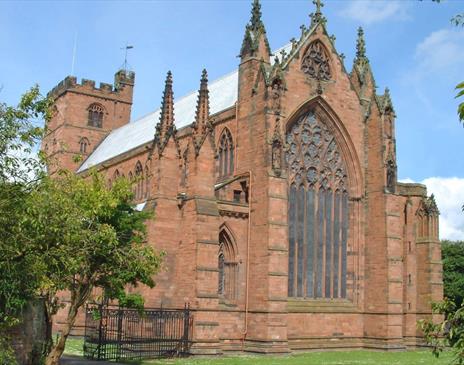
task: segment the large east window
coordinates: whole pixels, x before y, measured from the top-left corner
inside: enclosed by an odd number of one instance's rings
[[[310,111],[298,118],[287,133],[287,148],[286,157],[289,174],[289,190],[288,219],[289,239],[288,296],[301,298],[316,299],[346,298],[347,256],[347,247],[349,220],[349,203],[347,185],[346,166],[332,132],[325,125],[314,111]]]

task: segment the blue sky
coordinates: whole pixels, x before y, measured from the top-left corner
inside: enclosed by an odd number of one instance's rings
[[[0,83],[3,87],[0,100],[9,103],[16,103],[20,95],[33,84],[37,82],[45,93],[71,72],[74,39],[77,33],[77,48],[74,73],[78,78],[94,79],[98,82],[111,82],[115,71],[122,65],[124,58],[121,48],[128,42],[135,47],[129,54],[129,65],[137,73],[132,118],[137,118],[159,108],[165,75],[168,69],[173,71],[175,96],[179,97],[198,88],[201,70],[207,67],[211,81],[236,69],[245,24],[250,19],[250,1],[188,1],[127,2],[91,1],[36,2],[0,2]],[[445,198],[453,200],[454,234],[446,227],[448,237],[464,237],[464,224],[455,203],[460,199],[464,203],[464,164],[460,149],[464,140],[464,128],[458,123],[456,111],[458,101],[454,99],[454,86],[464,79],[464,28],[455,28],[449,21],[453,15],[464,12],[464,0],[448,0],[438,4],[431,1],[401,0],[326,0],[323,11],[328,19],[328,31],[337,37],[336,48],[346,55],[346,66],[350,71],[355,51],[356,28],[361,24],[365,30],[368,54],[380,92],[386,87],[390,88],[397,116],[396,129],[399,178],[421,182],[428,178],[429,190],[437,190],[449,182],[457,192],[452,197],[445,191],[438,204],[446,205]],[[262,12],[271,48],[276,49],[300,34],[300,24],[309,24],[308,14],[315,9],[311,1],[270,1],[262,0]],[[431,178],[437,179],[435,189],[433,184]]]

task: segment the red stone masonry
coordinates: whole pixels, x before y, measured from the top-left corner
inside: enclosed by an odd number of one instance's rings
[[[167,253],[161,273],[156,277],[157,287],[129,289],[143,293],[148,307],[182,308],[187,301],[194,312],[192,354],[219,354],[228,351],[247,351],[269,353],[318,348],[351,348],[402,349],[424,343],[415,323],[420,319],[431,317],[431,302],[442,299],[442,273],[440,245],[438,238],[438,209],[423,185],[398,183],[396,173],[395,113],[388,89],[383,95],[376,95],[374,77],[366,53],[362,29],[358,31],[357,54],[352,71],[348,73],[326,30],[326,21],[318,7],[312,17],[311,24],[281,57],[273,63],[258,0],[253,2],[252,21],[247,25],[240,55],[238,97],[236,105],[213,116],[209,115],[209,100],[206,71],[202,75],[195,123],[178,130],[173,127],[172,77],[168,75],[163,100],[163,113],[152,142],[121,154],[97,166],[112,181],[118,176],[134,176],[137,162],[143,167],[142,182],[135,183],[137,203],[146,202],[144,209],[153,210],[156,216],[147,223],[149,244]],[[289,189],[294,173],[284,157],[292,150],[287,140],[296,122],[310,112],[332,137],[346,169],[342,177],[348,198],[346,253],[346,295],[325,297],[289,297],[290,211]],[[113,86],[102,83],[97,90],[91,80],[77,84],[75,78],[68,77],[51,92],[55,99],[56,112],[42,147],[63,166],[78,169],[71,156],[79,152],[79,140],[84,137],[90,141],[89,155],[110,131],[130,121],[134,75],[118,72]],[[102,128],[87,126],[87,108],[94,102],[101,104],[105,111]],[[226,127],[232,136],[233,151],[220,152],[221,136]],[[231,159],[233,154],[233,171],[221,176],[219,157]],[[223,276],[219,253],[226,249],[227,257]],[[63,318],[62,312],[55,323],[58,331]],[[330,274],[330,270],[323,261],[320,269]],[[82,321],[76,325],[76,333],[82,333]]]

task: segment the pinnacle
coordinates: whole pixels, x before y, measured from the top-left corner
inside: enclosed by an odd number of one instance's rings
[[[251,17],[250,24],[252,29],[256,29],[261,26],[263,25],[261,18],[262,15],[261,10],[261,6],[259,0],[253,0],[252,10],[251,12],[252,16]]]
[[[170,70],[167,72],[167,76],[166,79],[165,84],[168,85],[172,86],[173,81],[172,78],[172,72]]]
[[[206,86],[208,82],[208,77],[207,70],[205,69],[203,69],[201,79],[201,87]]]
[[[173,86],[172,72],[168,71],[166,78],[165,84],[165,88],[163,94],[161,109],[160,119],[161,129],[163,134],[169,126],[173,125],[174,121],[173,104],[173,99],[172,84]]]
[[[362,27],[359,27],[358,30],[358,35],[356,49],[356,59],[359,60],[363,59],[367,59],[366,54],[366,49],[364,36],[364,32]]]

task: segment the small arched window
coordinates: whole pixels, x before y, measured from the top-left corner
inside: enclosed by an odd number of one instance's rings
[[[136,178],[135,184],[136,182],[135,191],[135,195],[137,200],[142,199],[143,195],[143,168],[139,160],[136,164],[135,171],[135,180]]]
[[[113,180],[117,180],[116,179],[120,178],[120,173],[118,169],[116,169],[113,174]]]
[[[232,175],[234,170],[234,149],[232,136],[229,129],[225,128],[222,133],[219,142],[219,176],[224,177]]]
[[[229,300],[237,300],[238,268],[238,264],[233,242],[231,237],[227,231],[224,228],[219,235],[218,269],[218,293],[220,297]]]
[[[86,137],[82,137],[79,142],[80,152],[82,154],[87,154],[88,150],[88,146],[90,145],[89,141]]]
[[[104,109],[103,106],[97,103],[92,103],[88,108],[88,125],[93,127],[102,128],[103,122]]]

